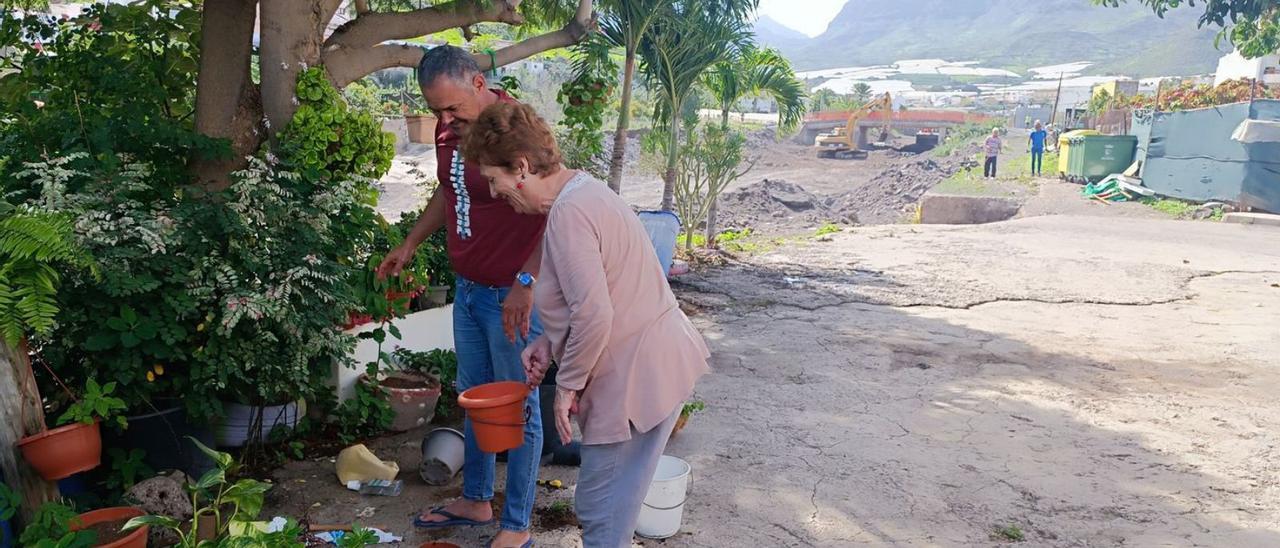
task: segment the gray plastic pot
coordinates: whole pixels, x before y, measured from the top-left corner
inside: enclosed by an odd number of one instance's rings
[[[461,471],[465,458],[464,436],[461,432],[450,428],[436,428],[425,437],[422,443],[422,459],[419,469],[420,477],[429,485],[438,486],[446,484]]]

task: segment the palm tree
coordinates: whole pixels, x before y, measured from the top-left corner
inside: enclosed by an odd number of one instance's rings
[[[852,94],[855,100],[860,104],[865,104],[870,101],[872,94],[872,89],[870,85],[864,82],[857,82],[852,88]]]
[[[806,109],[806,93],[804,84],[796,78],[790,64],[778,51],[771,48],[760,48],[752,43],[735,51],[731,57],[716,64],[702,79],[703,84],[714,98],[721,109],[723,127],[728,128],[730,110],[743,98],[755,95],[767,95],[774,99],[779,108],[779,132],[791,131],[801,122]]]
[[[639,51],[647,84],[659,96],[654,117],[660,131],[665,131],[666,165],[662,209],[669,212],[673,207],[675,183],[680,154],[680,117],[690,92],[708,68],[729,56],[736,45],[746,42],[750,35],[746,17],[755,10],[756,0],[685,0],[674,2],[652,21],[650,31],[641,39]]]
[[[804,84],[797,79],[790,64],[778,51],[771,48],[759,48],[753,42],[739,48],[727,59],[716,64],[702,79],[703,86],[711,93],[721,110],[721,128],[728,131],[730,111],[742,98],[755,95],[766,95],[772,97],[778,105],[779,121],[779,133],[789,132],[801,122],[806,109],[806,93]],[[713,196],[708,209],[706,227],[706,245],[713,248],[717,232],[717,218],[718,200]]]
[[[648,31],[653,20],[660,15],[671,0],[607,0],[601,3],[603,14],[599,23],[600,31],[613,46],[624,49],[623,85],[620,111],[614,138],[614,143],[607,184],[616,192],[620,192],[627,140],[627,133],[631,119],[631,105],[637,56],[641,39]]]

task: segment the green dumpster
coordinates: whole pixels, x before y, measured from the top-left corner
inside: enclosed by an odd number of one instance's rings
[[[1058,173],[1060,177],[1065,177],[1068,170],[1071,149],[1070,144],[1071,139],[1086,135],[1095,135],[1101,133],[1096,130],[1085,129],[1083,130],[1073,130],[1063,133],[1058,140],[1058,153],[1059,151]]]
[[[1133,163],[1136,151],[1137,137],[1129,135],[1085,135],[1072,138],[1070,142],[1071,151],[1066,177],[1068,181],[1080,184],[1100,181],[1109,175],[1123,172]]]

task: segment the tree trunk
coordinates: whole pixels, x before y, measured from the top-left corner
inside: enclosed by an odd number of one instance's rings
[[[201,28],[201,51],[196,100],[195,128],[201,135],[230,141],[230,157],[216,158],[192,158],[191,168],[198,184],[214,190],[225,188],[229,183],[229,174],[247,165],[246,156],[253,154],[265,139],[260,98],[257,87],[252,83],[250,72],[253,30],[257,15],[257,0],[205,0]]]
[[[718,209],[718,195],[708,197],[710,201],[706,221],[705,248],[712,249],[716,248],[716,238],[718,234],[718,221],[717,217]],[[730,104],[727,103],[722,106],[721,120],[722,128],[727,132],[729,128]],[[708,192],[715,190],[709,188]]]
[[[616,130],[608,180],[609,187],[616,193],[620,193],[625,161],[626,146],[629,138],[628,133],[631,117],[631,105],[633,93],[633,82],[635,67],[636,52],[634,47],[629,47],[626,53],[624,65],[624,77],[620,112]]]
[[[664,182],[664,188],[661,209],[665,211],[673,211],[674,203],[674,194],[679,156],[679,139],[681,118],[680,114],[683,106],[683,99],[678,99],[673,102],[670,115],[666,171],[663,178]]]
[[[57,500],[59,496],[56,484],[44,480],[26,464],[17,446],[17,441],[26,436],[45,430],[42,400],[38,392],[32,371],[25,340],[16,349],[0,341],[0,471],[4,476],[4,481],[22,497],[22,504],[20,508],[20,523],[29,523],[35,510],[44,503]]]
[[[297,76],[305,69],[317,65],[320,59],[321,29],[320,17],[322,9],[319,3],[300,0],[263,0],[261,4],[260,35],[261,94],[263,111],[267,122],[267,136],[271,137],[288,124],[297,108],[296,93]]]

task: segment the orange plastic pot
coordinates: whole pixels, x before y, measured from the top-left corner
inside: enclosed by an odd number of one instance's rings
[[[137,508],[129,507],[113,507],[87,512],[78,516],[78,521],[71,526],[72,532],[90,528],[96,524],[114,521],[127,520],[145,515],[143,511]],[[146,548],[148,536],[148,526],[143,526],[131,531],[126,535],[109,543],[96,545],[97,548]]]
[[[489,453],[498,453],[522,446],[524,437],[524,427],[527,419],[525,403],[530,391],[526,385],[519,382],[507,381],[486,384],[474,387],[463,392],[458,398],[458,403],[466,412],[471,422],[478,447],[483,451]]]
[[[76,423],[22,438],[18,444],[24,458],[45,480],[54,481],[66,478],[74,474],[96,468],[101,462],[102,446],[99,422],[88,424]]]

